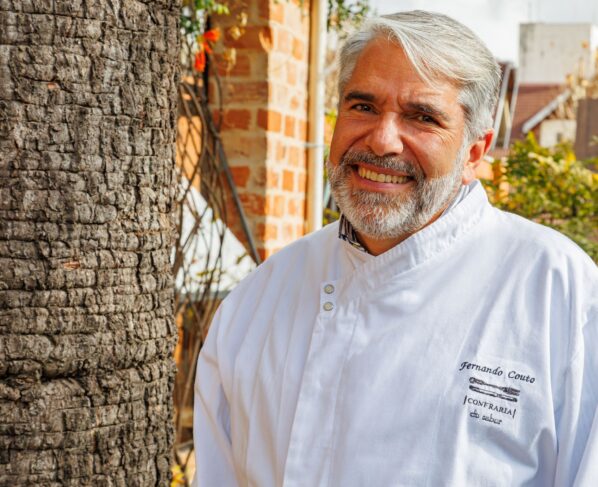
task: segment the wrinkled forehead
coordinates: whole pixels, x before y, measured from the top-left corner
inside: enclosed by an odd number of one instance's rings
[[[463,83],[450,74],[433,68],[420,57],[406,49],[404,47],[399,40],[387,34],[378,33],[367,42],[360,53],[356,58],[352,73],[347,82],[349,82],[357,69],[363,70],[365,66],[377,63],[403,63],[410,67],[421,82],[428,86],[432,92],[443,92],[451,88],[455,89],[460,92],[463,87]],[[358,73],[363,76],[368,73]]]
[[[459,90],[463,89],[463,83],[451,76],[447,73],[433,67],[416,52],[412,50],[405,48],[399,39],[387,33],[376,33],[365,45],[359,56],[357,56],[354,68],[356,68],[362,56],[370,55],[371,51],[369,48],[374,45],[380,46],[387,53],[380,56],[380,62],[387,63],[395,62],[397,55],[402,56],[409,64],[417,74],[420,80],[434,89],[440,90],[445,89],[447,84],[451,85]],[[439,45],[437,53],[429,53],[438,56],[442,56],[442,50]]]

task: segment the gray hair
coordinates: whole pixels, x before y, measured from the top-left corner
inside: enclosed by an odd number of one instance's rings
[[[460,91],[459,102],[464,111],[466,126],[466,137],[471,141],[481,137],[487,129],[491,128],[501,75],[499,66],[491,53],[479,38],[466,26],[445,15],[419,10],[386,15],[369,20],[363,28],[348,37],[340,52],[339,59],[340,74],[338,84],[339,100],[342,100],[344,89],[351,77],[359,55],[368,43],[376,37],[385,36],[399,45],[421,78],[432,85],[438,80],[447,80],[455,85]]]

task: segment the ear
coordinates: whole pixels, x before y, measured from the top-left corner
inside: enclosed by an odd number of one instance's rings
[[[470,145],[468,153],[468,158],[465,163],[462,176],[462,183],[467,186],[470,183],[476,178],[475,171],[479,164],[480,164],[490,148],[494,133],[492,129],[488,129],[483,136],[476,140]]]

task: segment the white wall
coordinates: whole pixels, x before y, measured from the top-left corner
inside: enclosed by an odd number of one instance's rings
[[[519,43],[519,24],[533,22],[584,22],[598,25],[598,0],[370,0],[370,5],[380,14],[391,13],[402,10],[424,9],[444,13],[467,25],[483,40],[498,59],[514,61],[518,65]]]
[[[594,54],[598,48],[598,28],[588,23],[579,24],[522,24],[520,31],[520,48],[519,52],[520,76],[520,81],[526,83],[564,83],[566,78],[567,74],[577,74],[581,64],[584,76],[591,76],[594,72]]]
[[[574,120],[551,119],[543,121],[540,126],[539,144],[544,147],[551,147],[559,143],[567,141],[571,142],[575,141],[576,131],[576,121]]]

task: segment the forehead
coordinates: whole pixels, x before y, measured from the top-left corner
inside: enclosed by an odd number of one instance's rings
[[[346,94],[347,88],[356,89],[394,89],[398,92],[408,92],[427,97],[448,97],[458,102],[459,88],[448,78],[437,77],[424,79],[408,58],[403,49],[397,42],[384,37],[376,37],[367,44],[358,57],[351,76],[344,90]]]

